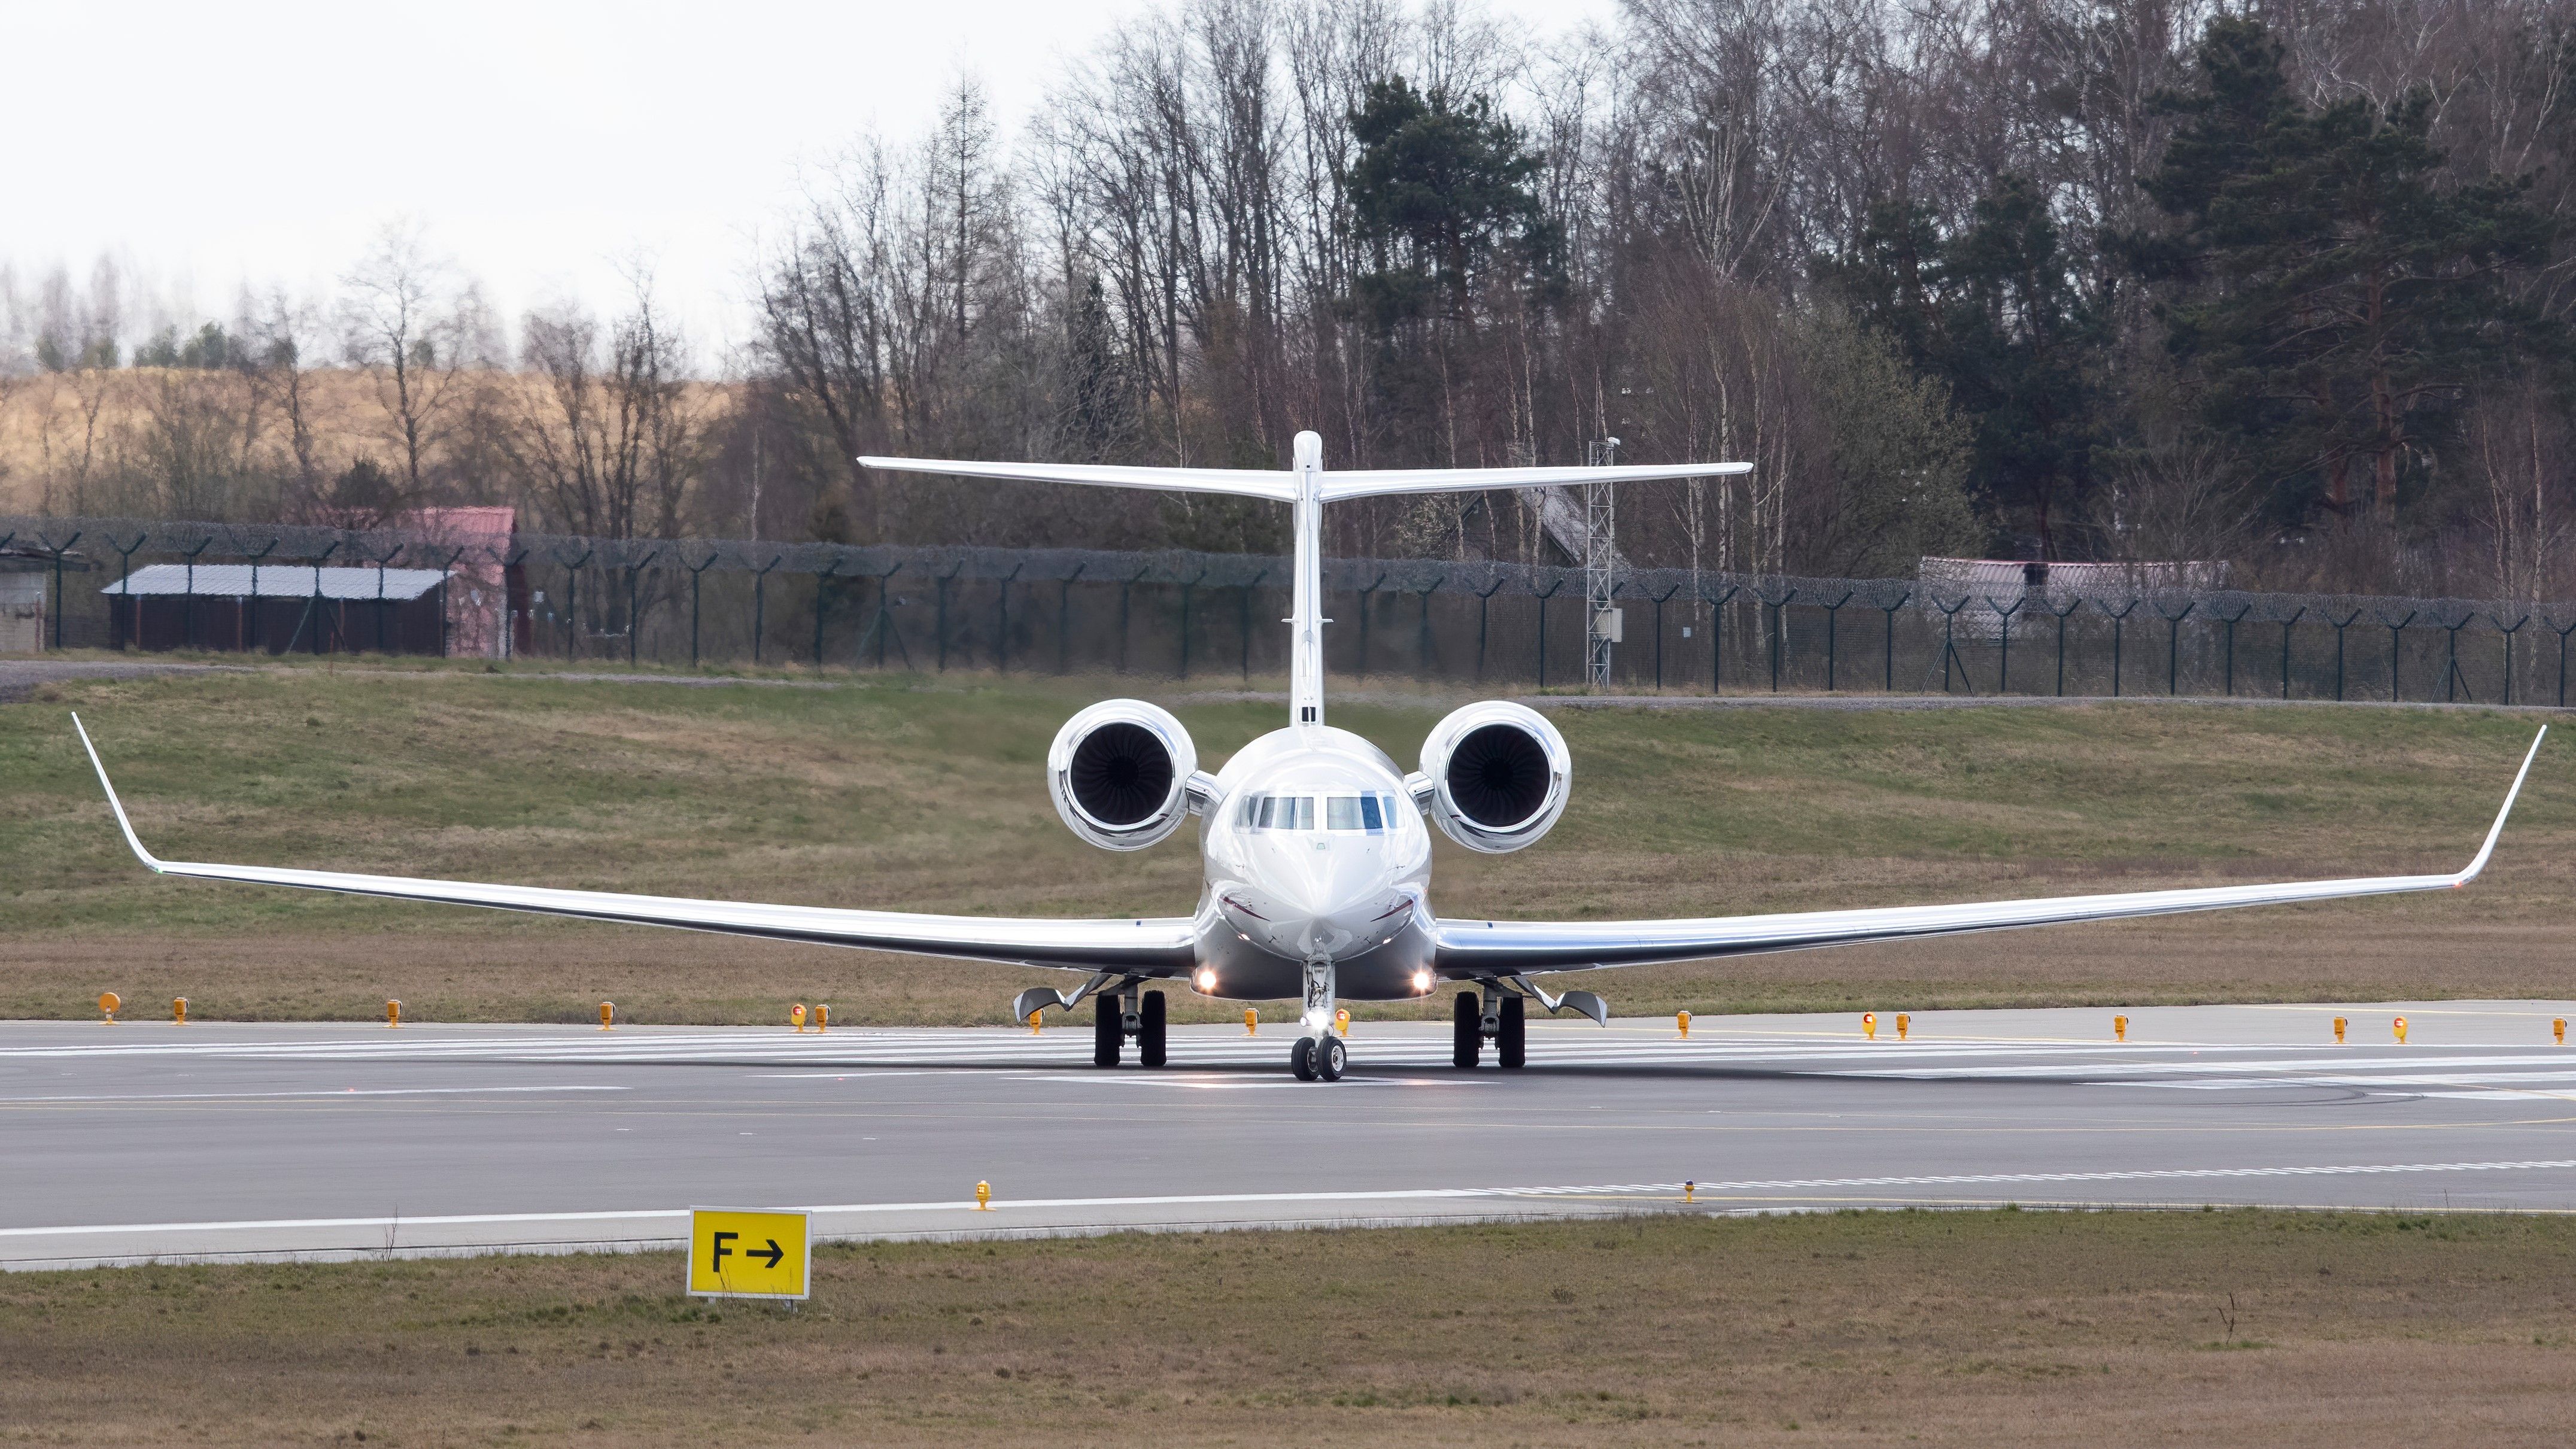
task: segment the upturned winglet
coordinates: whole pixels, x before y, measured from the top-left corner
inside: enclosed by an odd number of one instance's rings
[[[2452,879],[2455,886],[2464,886],[2480,874],[2489,861],[2539,748],[2546,736],[2548,726],[2542,725],[2536,735],[2510,789],[2479,850],[2471,862]]]
[[[99,755],[75,712],[71,719],[97,775],[126,841],[137,858],[154,873],[164,873],[164,865],[142,845],[110,781]]]

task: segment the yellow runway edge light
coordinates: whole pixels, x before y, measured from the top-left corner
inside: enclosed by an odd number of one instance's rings
[[[699,1208],[692,1210],[687,1269],[687,1291],[691,1296],[799,1300],[810,1297],[810,1219],[805,1211]]]
[[[102,1013],[107,1024],[113,1024],[116,1011],[123,1005],[118,994],[112,991],[101,992],[97,1000],[97,1004]]]

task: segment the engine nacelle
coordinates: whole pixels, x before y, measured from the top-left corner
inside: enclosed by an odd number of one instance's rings
[[[1048,782],[1055,805],[1067,826],[1087,843],[1113,850],[1138,850],[1170,837],[1191,811],[1191,789],[1197,769],[1196,749],[1184,726],[1168,712],[1147,702],[1119,698],[1090,706],[1067,721],[1055,736],[1048,755]]]
[[[1466,706],[1446,716],[1424,743],[1420,773],[1408,782],[1440,830],[1455,842],[1482,853],[1507,853],[1533,844],[1551,828],[1565,809],[1570,785],[1570,754],[1560,733],[1546,717],[1518,703],[1493,701]]]

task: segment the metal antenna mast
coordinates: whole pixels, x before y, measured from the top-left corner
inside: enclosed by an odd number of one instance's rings
[[[1615,539],[1615,485],[1607,482],[1584,485],[1584,556],[1587,632],[1587,664],[1590,690],[1606,694],[1610,688],[1613,646],[1623,640],[1622,617],[1613,602],[1620,562]],[[1586,447],[1586,463],[1590,466],[1613,466],[1620,439],[1606,436]]]

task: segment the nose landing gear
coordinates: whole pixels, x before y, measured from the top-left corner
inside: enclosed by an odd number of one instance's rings
[[[1291,1062],[1292,1073],[1301,1081],[1339,1081],[1344,1074],[1347,1064],[1347,1046],[1339,1036],[1327,1034],[1321,1037],[1300,1037],[1292,1047]]]

